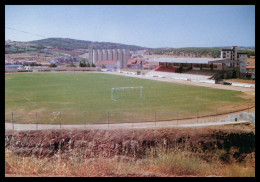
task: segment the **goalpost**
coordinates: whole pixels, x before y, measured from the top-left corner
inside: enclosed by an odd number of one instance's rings
[[[141,86],[138,86],[134,87],[123,87],[111,88],[111,100],[116,101],[119,99],[121,100],[122,99],[133,98],[137,98],[139,97],[140,99],[144,99],[143,91],[143,87]]]

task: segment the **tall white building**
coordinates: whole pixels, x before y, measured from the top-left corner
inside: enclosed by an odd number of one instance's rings
[[[102,61],[103,59],[103,53],[101,49],[99,49],[98,52],[98,61]]]
[[[118,49],[118,59],[120,63],[121,68],[123,68],[123,50],[122,49]]]
[[[126,68],[127,66],[127,62],[131,57],[130,51],[127,49],[94,49],[92,45],[90,45],[89,48],[89,60],[91,65],[94,64],[96,65],[99,61],[119,61],[120,68]]]
[[[108,53],[106,49],[104,49],[102,50],[103,54],[103,60],[108,60]]]
[[[236,64],[235,66],[234,64],[234,67],[238,67],[239,65],[240,69],[240,73],[246,73],[247,56],[247,54],[245,53],[237,53],[237,46],[232,46],[232,48],[230,49],[222,49],[221,52],[221,57],[222,59],[237,60],[242,62]]]
[[[108,59],[106,60],[113,60],[113,51],[110,49],[108,49]]]
[[[127,49],[123,49],[123,59],[122,68],[126,68],[127,66],[127,61],[131,58],[130,51]]]
[[[118,53],[117,49],[113,49],[113,60],[116,60],[117,62],[118,58]]]
[[[96,64],[98,61],[98,51],[97,50],[93,50],[93,62],[92,63],[96,65]]]
[[[240,72],[242,73],[246,73],[247,58],[247,54],[245,53],[238,53],[238,60],[242,62],[241,64],[240,62]]]

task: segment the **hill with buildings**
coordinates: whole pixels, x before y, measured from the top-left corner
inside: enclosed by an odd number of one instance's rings
[[[194,47],[176,48],[161,48],[149,49],[150,54],[159,55],[166,55],[175,56],[180,57],[178,56],[187,57],[198,57],[196,58],[205,57],[211,57],[215,58],[220,57],[220,55],[221,49],[225,48],[229,48],[231,47],[224,46],[222,47]],[[247,47],[238,47],[238,53],[247,53],[248,55],[248,57],[253,56],[255,56],[255,50],[250,47],[250,49]]]
[[[58,58],[62,58],[75,57],[79,60],[84,59],[88,59],[88,49],[91,41],[80,40],[65,38],[46,38],[48,39],[34,40],[36,41],[23,42],[13,41],[9,40],[5,41],[5,60],[22,61],[26,61],[49,62]],[[173,48],[149,48],[133,45],[122,44],[118,43],[104,42],[92,42],[93,47],[96,49],[129,49],[133,55],[140,54],[140,50],[146,50],[146,54],[142,57],[147,59],[157,57],[196,57],[200,58],[207,57],[213,58],[220,57],[220,52],[222,48],[231,48],[227,46],[219,47],[195,47]],[[254,47],[248,47],[238,46],[238,52],[247,53],[248,57],[255,56],[255,51]]]
[[[51,46],[54,48],[69,50],[82,49],[88,49],[88,47],[91,43],[91,41],[80,40],[65,38],[49,38],[47,39],[46,39],[31,41],[28,43],[38,44],[36,45],[43,46]],[[133,51],[136,50],[145,49],[147,48],[133,45],[122,44],[118,43],[104,42],[92,42],[92,44],[95,48],[100,49],[128,49]]]

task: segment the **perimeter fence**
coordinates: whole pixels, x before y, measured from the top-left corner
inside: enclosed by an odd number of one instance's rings
[[[236,104],[238,105],[217,107],[215,109],[206,111],[194,110],[187,111],[179,110],[173,110],[168,112],[162,111],[144,111],[146,112],[136,110],[130,111],[123,111],[91,112],[86,111],[84,112],[73,112],[69,110],[65,111],[43,112],[32,112],[24,113],[18,112],[12,111],[14,112],[5,113],[5,123],[12,123],[12,129],[14,129],[16,124],[31,124],[35,126],[35,129],[39,129],[39,124],[47,124],[54,125],[58,128],[62,128],[62,126],[69,125],[78,125],[87,127],[92,124],[107,124],[108,127],[114,124],[125,123],[132,124],[128,126],[134,126],[134,124],[146,122],[151,124],[155,126],[161,126],[162,121],[169,122],[174,125],[217,122],[224,118],[227,118],[229,114],[241,112],[246,112],[250,113],[255,112],[255,102],[250,102],[252,103]]]

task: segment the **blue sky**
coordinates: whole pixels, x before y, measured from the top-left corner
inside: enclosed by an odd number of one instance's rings
[[[255,6],[251,5],[214,5],[210,6],[206,5],[141,5],[125,5],[112,5],[108,6],[100,5],[95,6],[91,5],[68,5],[64,6],[58,5],[5,5],[5,40],[22,41],[28,41],[54,37],[69,38],[102,42],[111,42],[135,45],[154,48],[159,47],[203,47],[226,46],[238,45],[239,46],[255,46]],[[42,37],[33,34],[41,35]]]

